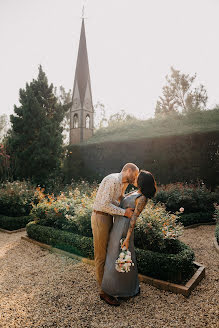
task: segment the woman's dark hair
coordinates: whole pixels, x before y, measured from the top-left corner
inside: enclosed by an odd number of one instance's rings
[[[152,198],[155,194],[157,189],[156,182],[153,176],[149,171],[141,170],[138,176],[137,183],[138,187],[141,191],[142,194],[147,198]]]

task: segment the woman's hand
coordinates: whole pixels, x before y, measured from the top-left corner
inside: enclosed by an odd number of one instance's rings
[[[125,247],[128,251],[129,245],[129,239],[126,238],[123,243],[121,247],[121,248]]]

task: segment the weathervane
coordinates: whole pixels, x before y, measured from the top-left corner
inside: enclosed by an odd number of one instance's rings
[[[83,1],[82,14],[82,19],[85,19],[85,8],[86,0]]]

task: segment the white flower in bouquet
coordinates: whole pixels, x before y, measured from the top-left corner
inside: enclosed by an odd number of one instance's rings
[[[134,262],[133,264],[131,257],[131,253],[130,251],[125,248],[127,247],[122,247],[123,240],[122,239],[120,240],[121,248],[122,252],[120,253],[118,258],[115,263],[115,267],[118,272],[122,272],[122,273],[131,271],[130,270],[131,266],[134,266]]]

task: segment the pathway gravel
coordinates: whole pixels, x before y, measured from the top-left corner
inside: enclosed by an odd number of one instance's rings
[[[61,328],[76,327],[91,328],[95,327],[106,328],[150,328],[168,328],[172,327],[189,328],[219,328],[219,254],[214,250],[212,242],[215,226],[202,226],[197,228],[185,230],[184,236],[180,238],[194,249],[196,256],[196,261],[206,266],[206,277],[196,288],[188,299],[183,296],[160,290],[141,282],[141,295],[121,304],[119,308],[109,306],[99,299],[94,270],[92,266],[50,252],[21,239],[21,236],[25,236],[27,232],[20,232],[13,234],[0,233],[0,328],[47,328],[52,327]]]

